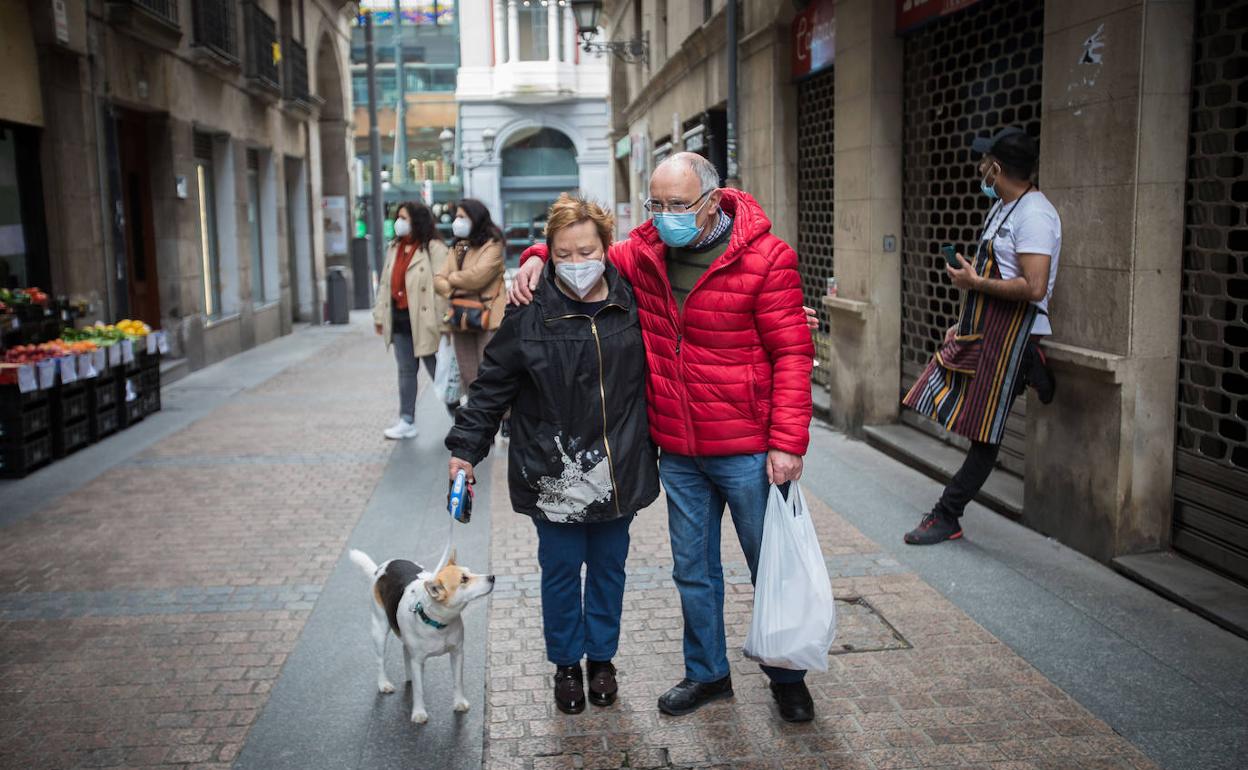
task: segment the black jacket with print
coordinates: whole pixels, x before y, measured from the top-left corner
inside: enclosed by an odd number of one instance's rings
[[[467,404],[459,410],[446,444],[454,456],[476,465],[487,455],[504,414],[511,409],[509,487],[512,505],[516,511],[551,522],[586,523],[607,521],[639,511],[658,498],[657,452],[649,434],[645,397],[647,366],[633,289],[608,262],[605,274],[609,288],[607,303],[592,317],[583,314],[554,284],[553,265],[548,264],[531,305],[509,308],[502,324],[486,348],[477,380],[469,387]]]

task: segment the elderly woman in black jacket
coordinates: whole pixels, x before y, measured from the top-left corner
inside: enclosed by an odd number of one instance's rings
[[[513,508],[533,519],[538,531],[544,632],[548,659],[555,665],[554,698],[565,714],[583,711],[586,697],[581,658],[588,658],[589,700],[602,707],[615,702],[617,687],[612,661],[618,646],[631,519],[658,496],[657,454],[649,436],[645,397],[646,360],[632,288],[605,259],[614,228],[611,216],[594,203],[564,194],[550,209],[546,233],[551,258],[532,304],[510,308],[497,334],[485,349],[482,367],[445,443],[452,453],[450,477],[463,469],[471,480],[474,466],[486,456],[504,413],[511,409],[509,488]],[[583,599],[580,572],[586,566]]]

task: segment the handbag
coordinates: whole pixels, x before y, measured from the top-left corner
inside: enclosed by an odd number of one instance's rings
[[[482,296],[477,292],[452,293],[447,320],[450,327],[457,331],[486,331],[489,327],[491,310],[490,306],[494,298]],[[463,270],[463,261],[467,251],[467,243],[463,242],[456,245],[458,270]]]

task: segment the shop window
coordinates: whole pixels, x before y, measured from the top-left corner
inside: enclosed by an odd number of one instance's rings
[[[13,288],[34,286],[50,289],[47,257],[43,239],[45,230],[42,214],[42,193],[39,168],[38,129],[0,123],[0,287]]]
[[[247,150],[247,223],[249,230],[251,265],[250,275],[252,300],[255,305],[266,304],[278,298],[279,278],[276,271],[276,207],[274,169],[268,152],[257,150]]]
[[[213,141],[210,135],[196,133],[194,137],[195,170],[198,196],[198,207],[202,269],[202,285],[205,314],[211,318],[220,316],[222,312],[221,281],[217,219],[217,199],[213,155]]]

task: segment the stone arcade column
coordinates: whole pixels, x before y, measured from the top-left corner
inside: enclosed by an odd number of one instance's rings
[[[838,34],[835,70],[835,113],[834,248],[839,297],[824,299],[831,323],[829,366],[832,419],[838,425],[853,432],[863,425],[895,421],[899,410],[900,359],[900,256],[902,176],[902,41],[894,34],[895,4],[868,0],[841,0],[835,7]],[[892,249],[884,250],[886,237],[892,237]]]
[[[1193,23],[1193,2],[1100,1],[1083,3],[1047,3],[1045,21],[1043,104],[1040,179],[1063,219],[1063,249],[1051,310],[1055,335],[1047,350],[1060,384],[1053,404],[1029,408],[1024,522],[1100,560],[1166,546],[1171,520],[1184,215]]]

